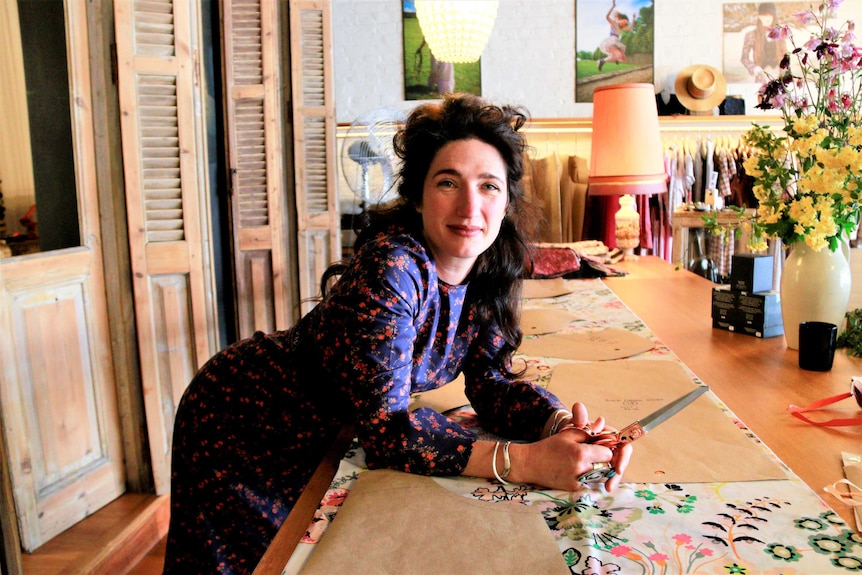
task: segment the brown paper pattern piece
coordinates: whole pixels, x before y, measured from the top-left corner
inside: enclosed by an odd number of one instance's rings
[[[524,280],[522,297],[526,299],[532,299],[551,298],[569,294],[573,292],[574,288],[570,286],[564,278],[556,278],[552,279],[528,279]]]
[[[546,335],[524,340],[517,351],[529,356],[540,357],[553,357],[562,359],[592,361],[610,360],[626,358],[652,349],[654,345],[651,341],[639,335],[617,328],[610,328],[602,330],[576,333]]]
[[[786,479],[787,475],[765,450],[740,430],[715,401],[712,393],[707,393],[633,444],[633,456],[623,478],[624,482],[647,483],[708,483],[781,479]],[[603,415],[610,426],[620,429],[692,390],[695,384],[684,368],[675,362],[660,360],[623,360],[614,362],[563,363],[556,366],[548,386],[567,406],[579,401],[586,405],[591,418]]]
[[[567,325],[579,317],[567,311],[557,309],[535,308],[531,308],[522,310],[520,322],[524,335],[537,335],[558,332],[567,327]]]
[[[448,492],[431,478],[389,470],[374,470],[361,473],[341,508],[302,570],[303,575],[342,573],[385,575],[401,575],[446,573],[495,574],[504,573],[569,574],[568,569],[553,536],[538,509],[519,504],[482,502]]]

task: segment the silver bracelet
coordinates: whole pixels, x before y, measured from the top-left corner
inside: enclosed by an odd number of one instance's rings
[[[549,437],[554,435],[560,431],[560,425],[567,415],[570,418],[574,416],[568,411],[563,409],[555,411],[554,420],[550,429]]]
[[[498,473],[496,461],[498,448],[499,449],[500,441],[497,441],[494,448],[492,462],[492,470],[497,480],[504,484],[510,485],[511,483],[506,480],[511,470],[511,463],[509,453],[509,448],[511,441],[504,442],[503,450],[504,468],[502,474]]]

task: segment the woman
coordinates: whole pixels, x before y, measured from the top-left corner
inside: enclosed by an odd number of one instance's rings
[[[199,371],[181,401],[174,430],[171,516],[165,573],[251,573],[341,425],[353,421],[369,468],[391,468],[424,475],[469,475],[576,491],[582,487],[577,478],[599,462],[611,462],[618,474],[607,481],[607,489],[615,487],[630,455],[630,445],[614,450],[584,442],[605,426],[601,417],[590,424],[584,407],[577,403],[570,414],[555,396],[511,373],[511,355],[522,339],[518,321],[521,280],[528,254],[521,227],[528,217],[521,185],[525,139],[517,131],[527,121],[524,113],[514,108],[493,106],[474,96],[448,95],[443,102],[417,107],[395,139],[395,151],[403,161],[397,206],[377,214],[357,239],[355,257],[331,271],[341,277],[322,301],[290,330],[269,335],[257,334],[220,352]],[[481,441],[460,425],[428,407],[408,412],[409,394],[442,386],[464,372],[467,394],[485,429],[520,442],[501,450],[496,442]]]
[[[623,31],[629,31],[633,29],[634,25],[634,15],[631,22],[628,17],[615,9],[615,0],[613,0],[611,7],[606,15],[606,20],[610,26],[610,34],[600,43],[599,48],[606,56],[598,60],[598,70],[602,71],[605,63],[610,62],[614,62],[618,63],[626,61],[626,45],[621,42],[620,37]]]
[[[744,37],[741,62],[754,82],[761,83],[768,81],[768,76],[777,77],[780,63],[787,50],[786,41],[782,38],[770,39],[769,31],[778,25],[776,7],[773,2],[763,2],[758,7],[758,13],[755,27],[746,33]]]

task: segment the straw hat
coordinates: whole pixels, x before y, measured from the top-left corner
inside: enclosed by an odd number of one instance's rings
[[[677,97],[684,107],[691,111],[700,112],[707,111],[717,106],[726,98],[726,80],[720,71],[710,66],[697,64],[684,68],[677,76],[675,83],[675,90]]]

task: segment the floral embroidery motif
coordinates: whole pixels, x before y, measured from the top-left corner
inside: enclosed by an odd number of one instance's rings
[[[666,491],[659,493],[649,490],[639,490],[635,492],[635,495],[648,501],[656,501],[646,509],[652,514],[658,514],[665,513],[665,510],[660,502],[664,501],[670,506],[675,509],[677,513],[689,513],[693,511],[697,497],[692,495],[686,495],[682,493],[682,487],[675,484],[664,484]]]

